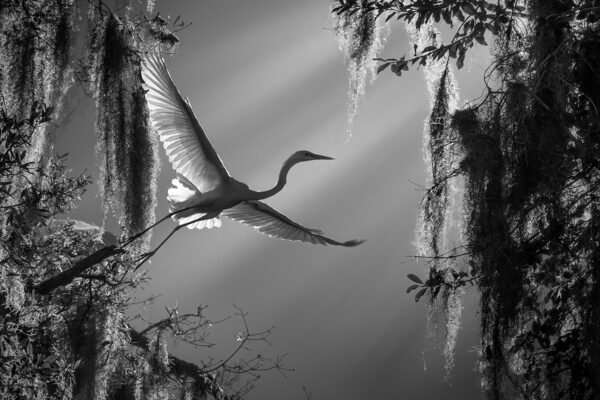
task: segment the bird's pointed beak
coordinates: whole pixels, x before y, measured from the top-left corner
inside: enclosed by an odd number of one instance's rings
[[[315,154],[313,154],[313,159],[318,160],[333,160],[334,158],[326,156]]]

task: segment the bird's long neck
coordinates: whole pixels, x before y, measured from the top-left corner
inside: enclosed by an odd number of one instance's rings
[[[253,200],[261,200],[272,196],[282,190],[285,185],[287,181],[287,176],[291,167],[296,164],[287,160],[286,160],[282,166],[279,175],[278,180],[275,186],[268,190],[264,191],[254,192],[255,198],[254,196]]]

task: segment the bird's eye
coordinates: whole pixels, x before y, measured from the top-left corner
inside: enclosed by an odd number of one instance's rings
[[[309,155],[310,157],[310,153],[309,152],[305,152],[304,155],[308,157]]]

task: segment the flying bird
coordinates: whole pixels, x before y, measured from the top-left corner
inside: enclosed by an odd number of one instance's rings
[[[145,95],[152,124],[162,142],[169,160],[177,174],[168,193],[168,199],[170,203],[169,215],[156,223],[171,217],[179,224],[159,246],[160,247],[178,229],[184,227],[201,229],[221,226],[220,215],[253,227],[259,232],[280,239],[326,245],[333,245],[351,247],[360,244],[364,240],[352,240],[340,242],[324,236],[321,231],[304,227],[261,201],[278,193],[285,186],[288,173],[293,166],[301,162],[316,160],[331,160],[332,158],[320,155],[304,150],[295,152],[282,165],[276,185],[271,189],[264,191],[255,191],[230,176],[194,114],[189,100],[182,97],[174,83],[161,56],[157,55],[150,55],[145,58],[142,71],[142,77],[147,89]]]

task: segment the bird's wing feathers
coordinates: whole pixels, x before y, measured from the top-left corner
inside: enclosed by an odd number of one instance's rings
[[[258,231],[269,236],[292,241],[300,241],[310,243],[325,245],[334,245],[352,247],[364,242],[361,240],[352,240],[345,242],[339,242],[323,236],[321,231],[304,227],[285,216],[266,204],[259,201],[245,201],[231,208],[224,210],[221,215],[253,227]]]
[[[163,60],[160,56],[150,55],[144,59],[142,76],[147,88],[146,97],[153,126],[157,131],[166,151],[168,157],[175,170],[190,181],[202,192],[210,191],[230,177],[196,118],[188,101],[182,97],[174,84]]]

